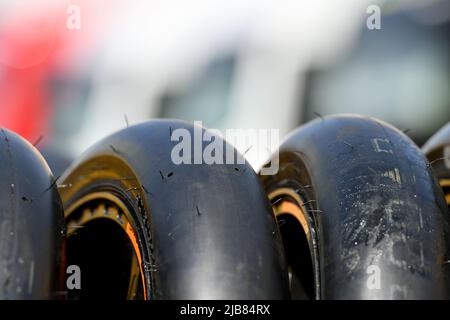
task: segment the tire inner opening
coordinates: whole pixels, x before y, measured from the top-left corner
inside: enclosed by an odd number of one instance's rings
[[[446,202],[450,212],[450,185],[445,185],[441,188],[443,188],[444,194],[446,198]]]
[[[133,281],[138,281],[134,286],[138,290],[133,294],[135,299],[139,299],[143,297],[143,292],[141,283],[138,276],[132,274],[133,263],[136,259],[132,244],[124,230],[115,221],[105,218],[91,220],[67,238],[67,253],[68,265],[75,265],[79,267],[81,272],[81,289],[68,290],[68,299],[126,299],[130,297],[129,290],[133,285]]]
[[[286,260],[288,267],[288,272],[291,295],[292,299],[315,299],[314,282],[314,272],[310,249],[306,235],[300,223],[293,215],[280,213],[277,217],[284,247]]]

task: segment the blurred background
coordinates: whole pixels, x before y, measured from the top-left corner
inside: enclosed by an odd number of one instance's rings
[[[16,131],[42,150],[55,174],[59,175],[71,161],[91,145],[105,136],[130,124],[153,118],[178,118],[190,121],[201,120],[206,127],[224,130],[230,128],[279,129],[281,139],[295,128],[315,117],[338,113],[357,113],[381,118],[403,130],[420,145],[450,119],[450,0],[391,0],[387,1],[351,0],[332,1],[320,0],[271,1],[141,0],[72,0],[0,0],[0,126]],[[380,29],[370,30],[367,24],[373,12],[367,10],[371,4],[381,8]],[[262,159],[250,151],[246,156],[256,170],[269,157]]]

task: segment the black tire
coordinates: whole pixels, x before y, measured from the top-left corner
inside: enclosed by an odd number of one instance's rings
[[[44,159],[34,147],[16,134],[4,129],[0,129],[0,267],[0,299],[51,299],[61,297],[64,281],[64,258],[63,249],[65,236],[64,231],[64,218],[62,205],[60,200],[55,181]]]
[[[273,176],[261,176],[262,182],[276,213],[285,246],[287,262],[291,271],[293,297],[305,297],[323,299],[449,299],[449,270],[446,263],[449,245],[448,236],[448,217],[442,195],[422,153],[408,137],[388,124],[373,119],[349,115],[328,117],[311,122],[292,133],[280,147],[279,162],[279,172]]]
[[[445,126],[434,135],[429,140],[422,148],[423,152],[425,153],[431,164],[442,188],[446,198],[446,202],[448,207],[450,208],[450,123]]]
[[[259,182],[257,175],[247,163],[238,165],[220,164],[175,165],[171,160],[171,151],[176,142],[171,141],[171,132],[182,127],[193,134],[194,127],[186,122],[167,120],[155,120],[127,128],[105,139],[93,147],[69,169],[62,179],[67,188],[61,189],[62,199],[65,207],[68,232],[68,263],[79,265],[81,270],[81,290],[74,292],[73,298],[107,297],[137,299],[278,299],[287,298],[289,293],[281,239],[273,213]],[[119,227],[128,228],[128,245],[123,240],[127,238],[120,235]],[[130,263],[135,266],[130,273],[127,269]],[[132,280],[133,275],[138,275],[138,281]]]

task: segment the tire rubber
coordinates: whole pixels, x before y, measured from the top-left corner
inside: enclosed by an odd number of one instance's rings
[[[439,181],[442,188],[445,194],[447,204],[450,209],[450,123],[445,126],[429,139],[429,141],[421,148],[429,160],[432,167],[436,176]]]
[[[0,299],[46,299],[61,298],[64,281],[64,243],[65,235],[63,207],[57,189],[56,182],[52,175],[48,166],[38,151],[28,142],[16,134],[6,129],[0,129],[0,268]]]
[[[67,170],[62,179],[63,183],[71,187],[60,190],[66,210],[82,196],[103,190],[112,191],[132,208],[135,231],[141,253],[147,299],[282,299],[290,297],[281,239],[273,213],[256,174],[248,164],[174,164],[171,160],[171,151],[176,142],[171,140],[172,131],[182,128],[194,135],[194,126],[188,123],[174,120],[154,120],[126,128],[106,138],[91,148]],[[82,269],[82,274],[90,271]]]
[[[272,176],[260,176],[261,181],[275,208],[283,202],[284,194],[278,190],[287,190],[298,195],[301,200],[300,207],[304,215],[303,229],[308,233],[314,279],[314,298],[321,299],[449,299],[449,279],[448,256],[449,242],[448,235],[449,221],[443,196],[426,160],[419,148],[405,134],[385,123],[374,119],[350,115],[342,115],[317,119],[293,132],[279,148],[279,174]]]

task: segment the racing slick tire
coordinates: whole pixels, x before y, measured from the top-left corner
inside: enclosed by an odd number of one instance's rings
[[[349,115],[318,118],[293,132],[280,147],[278,156],[270,161],[278,161],[279,169],[275,176],[259,175],[276,215],[284,243],[289,272],[290,284],[293,298],[332,299],[449,299],[449,280],[448,255],[449,241],[448,236],[449,220],[442,192],[432,174],[427,161],[418,147],[404,134],[386,123],[371,118]]]
[[[450,123],[445,126],[434,135],[429,140],[422,148],[423,151],[429,160],[431,165],[440,184],[444,192],[446,199],[447,206],[450,208]]]
[[[57,190],[56,181],[53,177],[47,164],[36,148],[18,135],[6,129],[0,129],[0,280],[0,299],[22,300],[62,298],[65,272],[64,245],[65,235],[63,207]]]
[[[248,163],[238,164],[194,164],[195,152],[189,156],[189,163],[175,164],[172,157],[173,150],[180,140],[171,140],[178,131],[191,136],[206,134],[207,130],[182,121],[168,120],[151,120],[122,130],[104,139],[92,147],[67,170],[62,179],[61,195],[65,209],[68,237],[67,252],[69,264],[79,266],[81,273],[81,289],[72,291],[70,298],[165,299],[284,299],[290,297],[281,239],[274,215],[256,174]],[[229,146],[218,136],[212,135],[214,142]],[[197,140],[193,139],[187,143],[194,150],[198,147]],[[205,149],[207,142],[201,141],[199,146]]]

